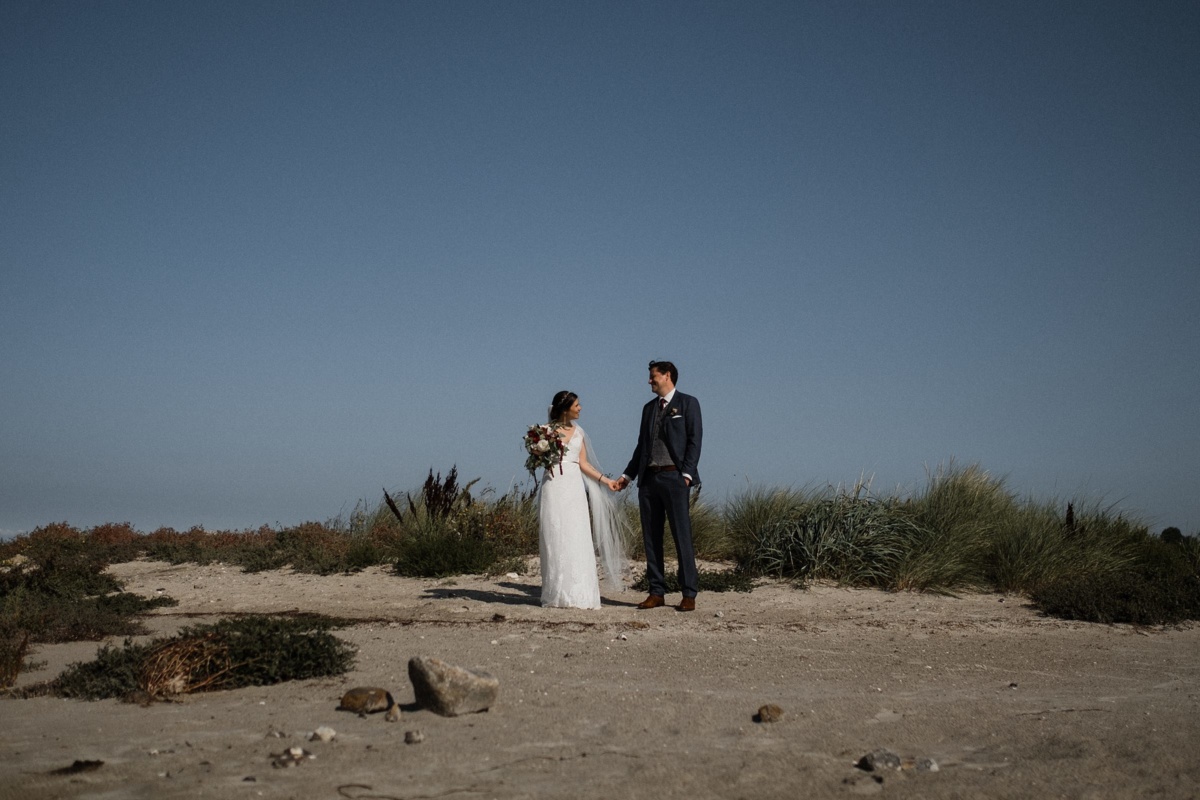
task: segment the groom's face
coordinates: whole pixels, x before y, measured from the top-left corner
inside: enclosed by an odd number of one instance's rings
[[[660,397],[664,396],[670,392],[674,387],[669,374],[665,374],[652,369],[649,373],[649,384],[653,392]]]

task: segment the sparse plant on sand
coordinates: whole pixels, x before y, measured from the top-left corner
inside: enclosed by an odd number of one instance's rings
[[[127,697],[139,691],[149,698],[163,698],[181,694],[256,686],[342,674],[354,666],[355,647],[328,633],[339,621],[315,616],[286,617],[251,615],[183,629],[174,636],[137,645],[127,640],[121,648],[104,646],[92,662],[74,664],[48,685],[48,691],[59,696],[90,700]]]

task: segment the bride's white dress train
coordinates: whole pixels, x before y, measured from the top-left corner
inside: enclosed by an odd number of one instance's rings
[[[547,470],[540,488],[539,505],[539,543],[542,583],[541,602],[543,606],[585,608],[601,608],[599,584],[587,493],[579,464],[579,456],[584,438],[582,427],[576,426],[576,431],[566,446],[561,475],[557,466]]]

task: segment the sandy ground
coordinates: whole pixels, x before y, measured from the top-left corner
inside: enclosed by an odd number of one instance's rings
[[[0,798],[29,798],[830,798],[873,793],[898,798],[1200,798],[1200,626],[1149,630],[1044,619],[1017,597],[986,594],[954,598],[766,583],[749,594],[701,594],[695,613],[635,610],[636,592],[610,597],[601,611],[542,609],[536,576],[427,581],[398,578],[381,569],[329,578],[279,571],[247,575],[236,568],[135,562],[112,568],[131,591],[150,596],[161,590],[181,602],[149,619],[157,635],[222,614],[306,610],[363,620],[337,633],[360,648],[355,670],[344,677],[198,695],[145,708],[115,701],[85,702],[46,698],[0,701]],[[414,700],[405,665],[416,654],[490,671],[502,681],[499,701],[489,712],[450,719],[410,708],[396,724],[334,710],[344,689],[361,684],[386,687],[404,704]],[[852,766],[861,755],[878,748],[937,760],[939,771],[871,774]],[[23,684],[51,677],[69,662],[92,659],[95,642],[43,647],[32,658],[48,662],[44,670],[22,676]],[[317,756],[294,768],[273,768],[271,756],[298,745]],[[766,702],[780,705],[786,716],[773,725],[753,722],[755,711]],[[96,771],[67,776],[48,774],[77,760],[103,760]],[[333,742],[305,741],[322,724],[337,730]],[[405,731],[422,731],[424,743],[405,745]]]

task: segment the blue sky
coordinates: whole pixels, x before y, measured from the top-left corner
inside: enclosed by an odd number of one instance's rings
[[[480,2],[4,2],[0,12],[0,531],[10,534],[55,521],[230,529],[328,519],[451,466],[502,491],[523,476],[520,437],[560,388],[576,391],[603,466],[619,471],[633,447],[649,359],[673,359],[705,410],[704,491],[716,501],[752,486],[850,484],[867,475],[877,491],[918,489],[940,462],[978,463],[1023,495],[1110,505],[1151,525],[1200,531],[1200,325],[1200,5],[1193,3],[729,2],[484,3]]]

